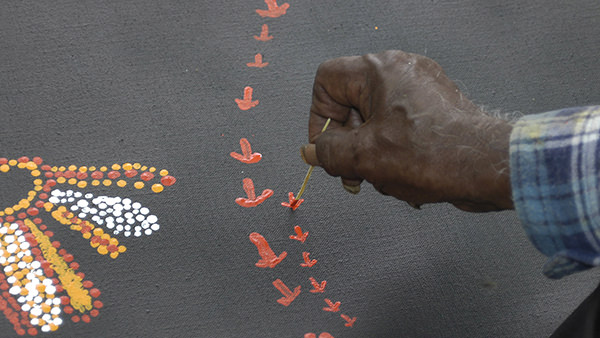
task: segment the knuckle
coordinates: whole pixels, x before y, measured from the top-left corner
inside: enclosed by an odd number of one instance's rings
[[[317,77],[321,76],[329,70],[334,62],[335,59],[330,59],[323,62],[318,66],[316,74],[317,74]]]
[[[425,72],[437,72],[435,73],[442,71],[442,68],[437,62],[430,58],[425,56],[419,55],[417,55],[415,59],[415,68],[420,71]]]
[[[405,62],[410,58],[410,54],[400,50],[388,50],[378,54],[378,57],[383,61],[393,63],[400,63]]]
[[[317,76],[330,76],[336,74],[342,74],[355,71],[356,69],[360,67],[360,57],[356,56],[344,56],[327,60],[321,63],[317,69]]]

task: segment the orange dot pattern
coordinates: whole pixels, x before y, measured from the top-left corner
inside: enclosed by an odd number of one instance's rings
[[[67,211],[66,207],[61,206],[51,214],[60,223],[67,225],[70,225],[70,229],[81,232],[83,238],[90,240],[90,244],[92,247],[97,249],[98,253],[104,255],[108,254],[111,258],[116,259],[120,253],[126,252],[126,247],[122,245],[119,245],[119,241],[115,238],[104,232],[103,228],[98,228],[92,223],[86,220],[81,220],[72,213]]]
[[[37,334],[38,328],[43,332],[55,331],[62,323],[59,293],[65,290],[59,284],[59,280],[51,277],[55,274],[49,271],[50,267],[38,245],[37,238],[26,223],[33,225],[33,221],[13,220],[5,223],[0,217],[0,262],[3,274],[0,274],[0,287],[3,298],[7,303],[11,304],[12,310],[4,302],[0,302],[0,308],[6,316],[9,311],[13,319],[21,316],[20,325],[28,326],[27,333],[31,335]],[[53,234],[47,230],[45,235],[38,229],[39,235],[45,238],[55,251],[61,243],[50,242],[50,238]],[[17,333],[25,334],[24,327],[13,326]],[[41,219],[36,218],[35,222],[41,224]],[[39,228],[46,228],[43,224]]]
[[[52,166],[44,164],[40,157],[29,158],[24,156],[17,159],[0,158],[0,173],[7,173],[15,169],[28,170],[33,179],[33,187],[25,197],[13,205],[0,209],[0,310],[11,323],[16,334],[34,336],[41,332],[56,331],[63,322],[63,317],[70,316],[72,321],[89,323],[93,317],[97,317],[104,305],[99,299],[101,292],[91,280],[86,280],[73,256],[64,249],[59,241],[52,240],[53,234],[43,222],[41,213],[46,212],[61,223],[69,226],[71,230],[79,231],[82,235],[99,254],[106,255],[114,259],[127,250],[118,240],[93,223],[79,218],[63,206],[49,202],[49,193],[61,185],[82,189],[99,186],[112,186],[125,187],[130,185],[135,189],[146,189],[158,194],[175,183],[176,179],[166,170],[135,163],[115,163],[109,166]]]

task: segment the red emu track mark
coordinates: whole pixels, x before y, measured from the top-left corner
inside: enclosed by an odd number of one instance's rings
[[[309,279],[314,289],[310,290],[311,293],[323,293],[325,290],[325,286],[326,288],[327,281],[323,280],[320,284],[317,282],[315,278],[311,277]]]
[[[289,238],[295,240],[297,240],[303,243],[305,242],[309,233],[308,231],[304,233],[303,234],[302,230],[300,226],[295,226],[294,229],[296,233],[296,235],[290,235]]]
[[[289,192],[288,195],[289,202],[282,202],[281,205],[287,207],[291,208],[292,210],[296,210],[304,200],[305,199],[298,199],[300,200],[295,199],[293,192]]]
[[[256,36],[255,34],[254,38],[259,41],[268,41],[274,38],[272,37],[274,36],[270,36],[269,33],[268,25],[263,23],[260,36]]]
[[[265,67],[270,63],[266,62],[263,62],[263,58],[262,54],[259,53],[255,55],[255,61],[253,62],[247,63],[247,66],[250,67],[254,67],[261,68]]]
[[[309,257],[310,253],[308,252],[303,252],[303,255],[304,263],[301,263],[300,266],[305,267],[310,267],[314,266],[317,262],[316,258],[311,260]]]
[[[260,101],[256,100],[252,101],[253,88],[249,86],[248,86],[244,88],[244,94],[243,99],[235,99],[235,101],[240,109],[243,110],[248,110],[258,105]]]
[[[250,241],[258,248],[258,252],[261,257],[257,263],[255,263],[256,266],[262,268],[267,268],[265,267],[273,268],[283,260],[287,256],[287,252],[283,251],[278,257],[275,254],[264,237],[258,233],[254,232],[249,235]]]
[[[294,299],[300,294],[301,290],[301,286],[297,286],[294,290],[293,293],[280,279],[278,279],[273,282],[274,286],[282,293],[284,297],[278,299],[277,302],[285,306],[289,306]]]
[[[266,239],[260,233],[254,232],[249,235],[250,241],[257,247],[260,258],[255,264],[258,268],[274,268],[288,256],[285,250],[278,256],[274,253]],[[256,196],[253,180],[246,178],[242,181],[247,198],[237,198],[236,203],[244,207],[253,207],[260,204],[273,195],[273,191],[266,188],[260,196]],[[281,279],[277,278],[272,284],[283,296],[276,301],[287,308],[298,296],[301,292],[301,284],[291,290]],[[240,141],[241,153],[231,152],[230,156],[244,163],[258,163],[263,156],[259,153],[253,153],[250,142],[243,137]],[[275,18],[285,15],[290,6],[287,2],[279,6],[276,0],[264,0],[268,9],[257,9],[256,13],[263,17]],[[304,191],[313,168],[311,166],[296,199],[293,192],[288,192],[288,200],[280,205],[296,210],[305,200],[300,198]],[[253,88],[247,85],[244,89],[243,99],[236,98],[235,102],[241,110],[250,110],[258,105],[259,101],[252,98]],[[311,293],[324,293],[327,283],[326,279],[319,282],[314,277],[308,277],[312,286]],[[294,226],[295,234],[289,235],[290,239],[304,243],[309,235],[308,231],[304,232],[300,226]],[[264,62],[262,53],[255,53],[254,62],[246,62],[247,67],[262,68],[267,66],[270,62]],[[264,42],[272,40],[273,36],[269,34],[269,28],[267,24],[263,24],[259,35],[254,35],[255,40]],[[341,301],[334,302],[325,297],[326,306],[321,309],[327,312],[340,312]],[[303,252],[303,262],[299,266],[306,267],[312,267],[317,263],[317,259],[310,259],[310,252]],[[357,318],[341,314],[345,327],[352,327]],[[335,338],[327,332],[323,332],[318,335],[318,338]],[[317,333],[306,333],[303,338],[317,338]],[[323,130],[327,129],[328,121]]]
[[[334,303],[330,300],[326,298],[325,301],[328,305],[328,307],[324,307],[323,310],[325,311],[332,312],[336,312],[340,311],[339,306],[340,308],[341,302],[338,302],[340,301]]]
[[[343,314],[341,314],[341,317],[346,321],[345,326],[348,327],[353,327],[354,324],[357,318],[355,317],[351,318],[347,315]]]
[[[268,10],[261,10],[257,9],[256,12],[262,17],[267,17],[276,18],[285,14],[286,14],[287,9],[291,6],[287,3],[282,4],[284,5],[278,6],[276,0],[265,0],[266,5],[267,3]]]
[[[230,155],[231,157],[244,163],[250,164],[259,162],[262,158],[262,154],[255,152],[253,154],[249,141],[245,138],[241,138],[239,143],[241,148],[242,154],[235,152],[231,152]]]
[[[268,198],[273,195],[273,190],[269,189],[265,189],[260,196],[256,196],[253,181],[249,178],[245,178],[243,181],[243,187],[247,195],[247,198],[242,198],[242,197],[235,199],[236,203],[243,207],[254,207],[262,203]]]

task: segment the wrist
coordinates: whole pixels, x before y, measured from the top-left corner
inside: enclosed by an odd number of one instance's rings
[[[477,131],[476,135],[481,138],[479,142],[479,146],[484,156],[480,157],[473,167],[477,170],[475,183],[476,199],[482,203],[482,209],[476,211],[484,211],[514,209],[510,177],[510,137],[512,130],[512,125],[506,121],[488,116],[484,116],[482,120],[476,124]],[[483,207],[486,203],[488,207]]]

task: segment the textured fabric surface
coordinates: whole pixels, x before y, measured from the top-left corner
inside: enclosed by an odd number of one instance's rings
[[[598,181],[600,156],[598,143],[600,132],[600,107],[594,107],[571,108],[540,114],[526,116],[517,122],[511,135],[511,179],[514,203],[520,219],[530,239],[539,250],[550,258],[544,267],[544,274],[552,278],[560,278],[571,273],[600,265],[600,243],[598,235],[600,224],[598,196],[600,192]]]
[[[159,217],[161,228],[153,236],[120,239],[129,249],[115,260],[97,253],[82,236],[50,218],[44,222],[80,265],[80,271],[102,291],[100,315],[87,323],[65,320],[53,337],[301,337],[307,333],[328,332],[335,337],[547,337],[597,285],[599,273],[593,270],[552,281],[539,272],[546,258],[528,241],[515,212],[467,214],[445,205],[427,205],[419,212],[366,186],[357,197],[344,192],[339,181],[316,169],[304,195],[305,201],[295,212],[281,206],[290,191],[296,192],[307,169],[298,155],[299,146],[306,142],[312,80],[319,64],[327,58],[396,49],[423,54],[437,60],[472,100],[509,112],[533,113],[600,103],[596,81],[600,76],[600,5],[597,0],[561,1],[370,1],[342,0],[289,2],[286,14],[277,18],[261,17],[255,10],[268,8],[264,0],[219,2],[199,1],[62,1],[46,2],[6,1],[0,11],[0,157],[41,156],[49,165],[100,165],[132,161],[168,169],[178,182],[159,194],[132,187],[87,187],[92,194],[127,197],[142,203]],[[32,177],[12,171],[0,174],[0,207],[14,204],[32,188]],[[286,250],[287,256],[274,268],[255,267],[260,257],[249,235],[254,232],[263,236],[277,256]],[[242,208],[234,200],[245,195],[241,180],[252,178],[257,194],[272,188],[274,195],[255,208]],[[246,138],[264,158],[253,165],[232,159],[230,152],[241,153],[240,138]],[[301,285],[300,294],[287,307],[277,302],[283,295],[272,283],[279,279],[292,291]],[[248,110],[240,110],[234,99],[241,99],[248,85],[258,105]],[[304,243],[290,239],[296,225],[310,233]],[[11,323],[0,315],[0,337],[14,334]],[[324,294],[314,293],[309,277],[328,282]],[[268,64],[265,68],[247,67],[259,52]],[[341,303],[339,312],[323,311],[326,299]],[[313,267],[301,267],[304,251],[318,261]],[[267,23],[271,41],[258,41],[263,25]],[[350,329],[341,314],[358,318]]]

